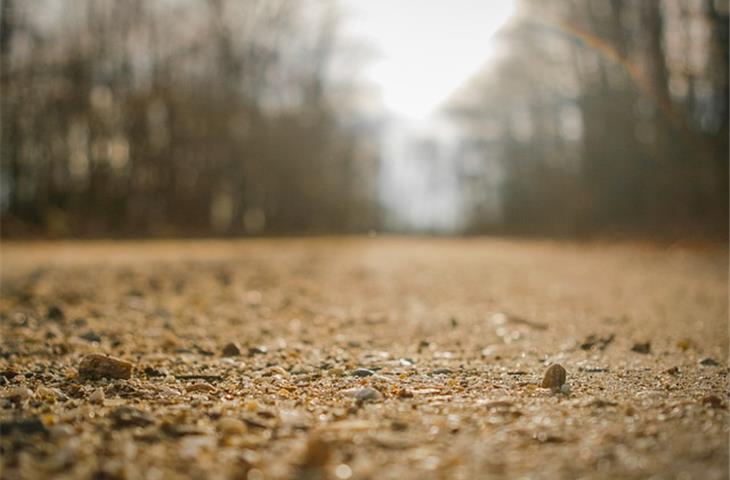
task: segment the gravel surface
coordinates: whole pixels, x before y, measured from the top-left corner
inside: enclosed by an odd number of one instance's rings
[[[154,480],[172,478],[268,479],[589,478],[728,478],[728,259],[724,248],[690,248],[469,239],[330,238],[225,242],[5,243],[2,247],[2,289],[0,297],[0,419],[3,479],[81,478]]]

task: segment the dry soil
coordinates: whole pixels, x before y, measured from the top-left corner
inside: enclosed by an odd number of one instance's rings
[[[6,243],[2,246],[2,289],[0,297],[0,405],[2,479],[80,478],[111,479],[223,478],[260,479],[309,478],[355,479],[506,478],[728,478],[728,257],[724,248],[692,248],[482,239],[329,238],[222,242]],[[131,378],[89,378],[79,369],[84,357],[97,352],[132,363]],[[556,362],[565,367],[567,383],[559,389],[540,388],[544,371]],[[124,376],[128,366],[121,364],[108,375]]]

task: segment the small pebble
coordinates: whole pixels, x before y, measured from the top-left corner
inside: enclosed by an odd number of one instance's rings
[[[168,374],[167,373],[165,369],[160,369],[160,370],[150,367],[145,367],[144,370],[145,375],[149,377],[164,377]]]
[[[702,403],[712,408],[724,408],[724,404],[721,399],[721,398],[716,395],[711,394],[702,398]]]
[[[81,378],[94,380],[103,378],[118,379],[130,379],[133,367],[132,363],[117,358],[96,354],[91,354],[84,357],[79,364],[79,374]]]
[[[413,392],[406,388],[405,387],[398,389],[398,390],[397,394],[398,398],[413,398],[414,396]]]
[[[100,342],[103,340],[102,339],[99,335],[92,331],[88,331],[78,337],[89,342]]]
[[[283,367],[276,365],[268,368],[264,374],[264,376],[280,375],[281,376],[289,376],[289,373]]]
[[[257,347],[252,347],[248,349],[248,356],[251,357],[257,355],[262,355],[267,353],[268,351],[267,347],[263,346],[255,346]]]
[[[53,305],[48,308],[47,314],[47,318],[54,321],[62,321],[65,319],[65,315],[63,311],[60,307]]]
[[[201,392],[206,393],[215,392],[216,388],[206,383],[201,382],[187,386],[186,389],[187,392]]]
[[[560,390],[566,381],[566,370],[559,364],[552,364],[546,371],[541,384],[541,388],[549,388],[554,391]]]
[[[632,346],[631,351],[642,354],[649,354],[651,351],[651,347],[650,342],[646,342],[644,343],[636,343]]]
[[[375,401],[382,399],[382,395],[379,391],[369,387],[363,388],[357,388],[345,390],[343,394],[350,397],[355,398],[358,402]]]
[[[227,357],[235,356],[239,356],[241,352],[240,347],[234,342],[230,342],[224,346],[222,350],[222,354]]]
[[[710,357],[702,358],[699,362],[700,365],[705,366],[718,366],[719,364],[715,359]]]
[[[607,346],[613,342],[615,335],[611,334],[605,337],[599,337],[595,334],[591,334],[581,343],[580,348],[584,350],[590,350],[596,347],[600,350],[605,350]]]
[[[364,368],[356,368],[352,373],[353,376],[360,377],[365,377],[374,375],[375,372],[371,370]]]
[[[90,395],[89,395],[88,399],[91,403],[98,404],[103,404],[105,399],[105,394],[103,388],[98,388]]]

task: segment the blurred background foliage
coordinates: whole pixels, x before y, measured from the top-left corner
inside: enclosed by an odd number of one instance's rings
[[[513,232],[582,235],[594,232],[727,237],[728,209],[728,3],[724,0],[656,0],[554,1],[522,0],[522,18],[501,31],[502,55],[492,68],[475,78],[452,102],[451,112],[469,131],[465,147],[476,151],[477,165],[464,174],[466,185],[473,191],[469,227],[474,232],[498,227]],[[488,204],[479,195],[492,189],[497,176],[503,204],[496,217],[483,211]]]
[[[360,181],[360,169],[367,173],[375,169],[373,152],[362,145],[350,118],[342,118],[337,96],[346,97],[348,85],[337,85],[325,76],[335,47],[333,3],[284,0],[208,1],[78,0],[71,2],[2,0],[2,129],[3,225],[5,234],[186,236],[364,230],[374,225],[375,201],[372,183]]]
[[[385,227],[378,175],[385,160],[380,141],[389,121],[373,107],[367,84],[358,78],[359,53],[339,38],[340,8],[335,0],[124,0],[1,0],[0,75],[2,97],[0,201],[3,237],[81,237],[263,235],[364,232]],[[450,151],[448,164],[455,174],[461,221],[454,233],[496,233],[574,236],[614,234],[728,238],[728,9],[727,0],[517,0],[517,15],[499,32],[499,57],[450,97],[443,114],[455,125],[457,149]]]

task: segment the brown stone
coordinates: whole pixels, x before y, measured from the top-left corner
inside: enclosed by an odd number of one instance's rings
[[[91,379],[91,380],[104,378],[115,379],[129,379],[133,368],[133,364],[129,362],[113,357],[96,354],[88,354],[81,361],[78,368],[80,377],[86,379]]]
[[[541,388],[549,388],[555,390],[559,390],[566,381],[566,370],[559,364],[552,364],[546,371],[541,384]]]
[[[232,342],[229,343],[223,347],[222,352],[223,355],[229,357],[235,356],[239,356],[241,352],[240,348],[236,343]]]

